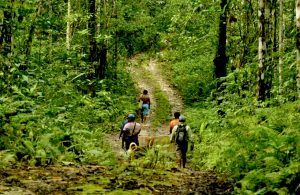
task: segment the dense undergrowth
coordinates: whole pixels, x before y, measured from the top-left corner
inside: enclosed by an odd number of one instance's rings
[[[237,106],[232,102],[225,101],[219,105],[213,102],[207,102],[206,105],[195,105],[186,109],[185,113],[191,126],[194,131],[197,142],[192,159],[192,163],[195,169],[208,169],[229,175],[236,181],[235,192],[239,194],[264,194],[268,193],[281,194],[296,194],[299,192],[300,172],[300,152],[299,148],[300,138],[300,112],[299,102],[288,103],[270,107],[252,104]],[[220,109],[222,109],[223,115],[220,116]]]
[[[136,110],[135,96],[136,92],[134,88],[128,89],[127,86],[132,82],[127,73],[120,70],[116,73],[119,80],[118,85],[108,80],[103,80],[98,83],[96,94],[92,95],[83,91],[87,86],[83,78],[77,79],[84,76],[75,70],[61,70],[62,65],[61,61],[56,63],[47,65],[53,71],[49,72],[42,71],[36,74],[45,78],[38,83],[33,77],[26,77],[27,87],[13,87],[14,90],[13,95],[2,95],[0,98],[0,116],[1,120],[0,125],[1,132],[0,143],[1,150],[0,157],[0,166],[4,168],[11,166],[16,166],[23,163],[31,165],[46,165],[64,161],[93,164],[112,165],[117,163],[108,144],[104,139],[104,134],[112,131],[118,128],[116,121],[121,121],[125,113],[132,112]]]

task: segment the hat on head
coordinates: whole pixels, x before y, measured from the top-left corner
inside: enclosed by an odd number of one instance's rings
[[[127,120],[134,121],[135,119],[135,115],[133,114],[129,114],[127,118],[129,119]]]
[[[186,119],[182,114],[179,118],[179,122],[185,122],[186,120]]]

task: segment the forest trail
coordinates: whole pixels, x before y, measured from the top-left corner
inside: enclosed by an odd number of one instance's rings
[[[145,163],[128,162],[124,157],[125,152],[121,148],[121,144],[118,133],[114,133],[107,136],[107,141],[111,147],[118,161],[116,166],[83,165],[66,162],[44,167],[40,166],[34,167],[27,166],[21,167],[16,167],[4,171],[0,170],[0,194],[14,194],[23,195],[46,194],[131,194],[201,194],[213,194],[219,195],[230,194],[232,190],[232,186],[225,177],[220,179],[215,173],[208,171],[195,171],[191,169],[166,168],[160,169],[158,164],[153,164],[144,168]],[[168,121],[161,125],[155,125],[151,123],[156,117],[158,97],[155,96],[155,91],[160,90],[165,93],[171,107],[169,115],[171,119],[173,111],[182,111],[183,107],[183,102],[180,96],[168,83],[163,77],[161,73],[162,69],[157,61],[152,59],[144,60],[141,65],[140,58],[144,56],[136,56],[130,60],[130,65],[128,69],[140,92],[144,89],[148,89],[151,100],[151,112],[149,120],[143,126],[140,138],[151,136],[158,138],[165,138],[169,144],[169,132]]]
[[[148,90],[151,101],[150,115],[146,123],[142,124],[142,130],[139,136],[140,141],[142,146],[148,145],[145,142],[145,138],[152,137],[164,139],[165,141],[169,139],[169,126],[168,122],[157,126],[153,126],[151,122],[155,116],[157,108],[157,97],[155,97],[155,90],[162,91],[167,98],[171,108],[169,115],[170,120],[173,112],[177,111],[182,112],[184,105],[182,97],[179,94],[169,83],[162,74],[162,70],[159,63],[154,59],[143,60],[143,54],[138,54],[130,59],[128,64],[127,71],[131,74],[132,78],[136,85],[136,87],[141,94],[144,89]],[[120,147],[121,143],[119,139],[119,136],[116,132],[107,138],[119,160],[123,160],[125,152]],[[140,122],[140,116],[137,116],[137,121]]]
[[[167,79],[164,78],[162,71],[165,71],[159,62],[154,59],[143,59],[144,55],[140,54],[130,59],[127,69],[131,75],[140,93],[145,89],[148,90],[151,102],[150,116],[146,124],[142,124],[142,130],[139,137],[140,145],[145,146],[144,138],[154,136],[155,140],[163,138],[168,142],[163,144],[169,145],[169,121],[159,125],[153,125],[152,122],[157,113],[158,99],[155,95],[155,91],[159,90],[166,96],[171,108],[169,115],[170,120],[173,116],[173,113],[177,111],[182,112],[184,108],[183,100],[179,93],[171,86]],[[190,168],[184,169],[179,169],[175,167],[170,170],[165,171],[157,171],[151,170],[150,178],[146,177],[145,179],[150,184],[154,182],[159,182],[155,189],[150,189],[150,194],[223,194],[230,194],[232,190],[231,184],[226,181],[226,178],[219,179],[215,173],[207,171],[195,171]],[[108,137],[109,144],[111,144],[112,148],[120,162],[124,162],[124,151],[120,146],[121,144],[117,134],[113,134]],[[140,122],[139,115],[136,120]],[[150,188],[146,184],[145,189]]]

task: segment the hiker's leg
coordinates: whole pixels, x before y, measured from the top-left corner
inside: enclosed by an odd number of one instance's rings
[[[126,152],[128,150],[130,145],[131,141],[130,139],[126,139],[125,142],[125,146]]]
[[[138,147],[139,145],[138,135],[137,135],[135,136],[134,137],[134,141]]]
[[[142,106],[143,120],[144,124],[147,120],[147,118],[149,114],[149,105],[147,104],[143,104]]]
[[[185,168],[186,162],[186,153],[183,153],[182,158],[182,167]]]
[[[122,149],[126,149],[125,144],[125,136],[123,134],[122,139],[122,144],[121,145]]]
[[[176,163],[180,169],[181,167],[182,161],[181,163],[182,159],[181,149],[177,144],[176,147]]]
[[[188,146],[187,142],[186,145],[185,143],[182,147],[182,164],[183,168],[185,168],[186,162],[186,157]]]
[[[144,116],[143,111],[144,113],[144,109],[142,104],[141,111],[141,120],[143,123]]]

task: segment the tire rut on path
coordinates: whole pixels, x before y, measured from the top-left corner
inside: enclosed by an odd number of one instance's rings
[[[164,92],[168,99],[171,106],[172,113],[176,112],[177,111],[181,112],[183,109],[183,102],[182,98],[177,91],[173,88],[171,86],[161,73],[162,71],[160,66],[159,68],[159,65],[156,60],[150,58],[148,70],[159,84],[162,91]]]
[[[147,60],[141,64],[140,60],[141,56],[137,55],[130,60],[130,65],[128,69],[140,92],[141,92],[145,89],[149,90],[149,94],[151,101],[150,117],[146,124],[143,125],[143,129],[145,130],[141,132],[141,136],[147,135],[164,136],[168,136],[168,123],[162,124],[158,127],[155,127],[155,133],[154,128],[151,123],[151,119],[155,116],[157,104],[157,97],[154,97],[154,90],[162,91],[167,98],[171,108],[170,118],[172,117],[172,113],[176,111],[183,111],[183,102],[182,98],[176,90],[172,88],[168,81],[163,77],[161,65],[155,59],[151,59]]]

